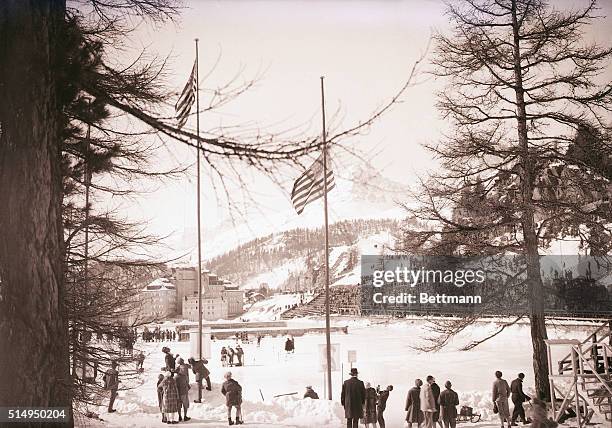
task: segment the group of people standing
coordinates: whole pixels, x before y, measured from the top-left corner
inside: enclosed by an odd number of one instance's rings
[[[432,428],[437,424],[442,428],[455,428],[457,417],[457,411],[456,407],[459,403],[458,395],[452,388],[452,384],[449,380],[445,384],[445,390],[442,391],[432,375],[427,375],[425,384],[421,379],[415,379],[415,386],[408,391],[405,408],[407,414],[405,419],[409,428],[415,423],[420,428],[423,422],[426,428]]]
[[[163,330],[158,327],[155,330],[151,331],[146,327],[145,327],[142,333],[142,340],[145,342],[151,342],[155,341],[156,342],[175,341],[179,338],[179,334],[174,330],[169,330],[167,329]]]
[[[343,383],[341,395],[341,403],[345,410],[345,415],[347,422],[347,428],[357,428],[360,420],[365,424],[366,428],[371,426],[376,428],[378,424],[381,428],[385,428],[384,412],[386,409],[386,403],[390,393],[393,389],[392,385],[381,391],[380,388],[373,388],[369,382],[364,382],[358,379],[358,371],[355,367],[350,369],[350,378]]]
[[[211,391],[210,373],[205,365],[209,362],[205,359],[197,361],[193,358],[188,359],[188,365],[178,354],[172,355],[169,347],[163,347],[162,351],[164,354],[165,366],[162,374],[159,374],[157,384],[158,403],[162,417],[162,422],[170,424],[175,424],[182,421],[189,421],[190,419],[187,414],[189,407],[189,391],[191,388],[189,376],[189,368],[194,372],[198,386],[198,399],[193,401],[201,404],[203,386],[201,381],[206,380],[207,384],[206,390]],[[178,413],[178,420],[175,418]]]
[[[221,356],[221,363],[223,367],[243,366],[244,364],[244,351],[240,344],[238,344],[235,350],[230,346],[227,347],[223,346],[220,352]],[[233,362],[236,357],[238,359],[237,363]]]

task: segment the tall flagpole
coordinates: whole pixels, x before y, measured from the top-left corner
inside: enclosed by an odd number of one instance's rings
[[[327,175],[326,123],[325,118],[324,77],[320,76],[321,88],[322,116],[323,161],[324,203],[325,233],[325,268],[326,276],[325,289],[325,304],[326,326],[326,350],[327,372],[327,399],[332,401],[331,360],[330,316],[329,285],[329,247],[328,224],[328,217],[327,196],[328,192]]]
[[[196,56],[196,71],[195,75],[196,81],[196,123],[197,149],[197,230],[198,252],[197,282],[198,288],[198,336],[197,343],[199,360],[202,360],[202,280],[201,282],[202,268],[201,239],[201,217],[200,194],[201,179],[200,174],[200,145],[199,134],[200,130],[199,117],[199,68],[198,45],[199,39],[195,38]]]

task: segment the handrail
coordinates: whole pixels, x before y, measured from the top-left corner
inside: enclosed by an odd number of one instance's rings
[[[593,337],[594,337],[604,328],[609,326],[609,325],[608,321],[598,327],[596,330],[583,341],[582,340],[581,345],[583,345],[587,343],[587,342],[591,342]],[[571,357],[571,353],[569,353],[569,354],[560,360],[559,359],[559,364],[570,362],[567,360]],[[611,332],[609,330],[608,333],[601,338],[600,340],[602,340],[609,337]],[[599,341],[595,343],[602,343]]]
[[[572,348],[577,351],[578,358],[581,360],[581,369],[585,363],[592,371],[595,376],[601,383],[612,397],[612,388],[608,384],[608,380],[604,380],[597,371],[596,367],[592,366],[588,359],[585,359],[583,354],[581,351],[581,345],[573,345]],[[607,344],[603,344],[604,347],[611,348]],[[587,348],[591,348],[597,344],[594,344]]]

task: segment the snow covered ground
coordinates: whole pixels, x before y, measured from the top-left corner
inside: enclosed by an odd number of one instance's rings
[[[319,344],[324,343],[324,335],[315,334],[297,337],[295,354],[284,353],[284,337],[265,337],[259,348],[254,344],[244,344],[246,366],[231,368],[235,378],[243,387],[243,413],[246,425],[254,427],[341,427],[345,425],[339,399],[341,384],[348,372],[347,351],[355,350],[361,379],[383,387],[394,385],[385,414],[388,428],[403,427],[405,398],[416,377],[424,379],[429,374],[434,375],[441,386],[447,380],[451,380],[460,397],[460,404],[474,407],[475,411],[483,414],[484,421],[473,426],[500,426],[491,413],[490,388],[495,370],[501,369],[509,382],[521,371],[527,374],[525,384],[529,392],[533,383],[529,329],[528,325],[516,325],[472,351],[457,351],[457,347],[472,337],[479,337],[496,326],[494,322],[485,322],[469,329],[441,352],[426,354],[417,352],[412,348],[426,333],[423,320],[406,320],[394,321],[359,319],[355,320],[334,318],[334,325],[349,325],[348,334],[332,334],[332,342],[340,345],[341,369],[333,373],[333,401],[302,399],[305,385],[312,385],[322,399],[324,395],[323,375],[319,367]],[[156,379],[163,362],[162,346],[166,345],[187,360],[190,345],[185,342],[153,343],[140,343],[136,345],[145,351],[147,358],[136,388],[120,392],[116,404],[117,413],[107,414],[104,406],[92,409],[104,419],[103,423],[90,420],[80,422],[80,426],[133,427],[163,427],[157,407]],[[224,400],[219,388],[225,368],[221,367],[218,354],[223,345],[234,344],[233,340],[214,341],[209,365],[213,387],[211,392],[204,391],[204,404],[192,404],[189,413],[192,420],[182,425],[217,427],[227,426]],[[593,326],[558,325],[550,328],[549,337],[584,338]],[[297,394],[274,398],[277,394]],[[191,388],[192,401],[197,389]]]

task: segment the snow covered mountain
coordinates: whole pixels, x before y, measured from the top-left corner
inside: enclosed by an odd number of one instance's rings
[[[373,168],[361,167],[348,172],[336,171],[336,186],[329,194],[329,224],[350,220],[363,219],[403,219],[407,213],[398,203],[407,201],[408,187],[386,178]],[[253,207],[251,212],[247,213],[248,219],[227,218],[224,222],[212,228],[204,227],[204,258],[210,259],[220,255],[254,239],[295,229],[314,229],[321,228],[323,224],[323,204],[322,199],[308,205],[302,214],[298,215],[291,204],[290,196],[287,192],[284,203],[267,206],[263,201],[261,206]],[[177,257],[185,254],[189,255],[182,258],[183,262],[193,264],[197,259],[194,230],[186,230],[182,239],[182,244],[175,252]]]

